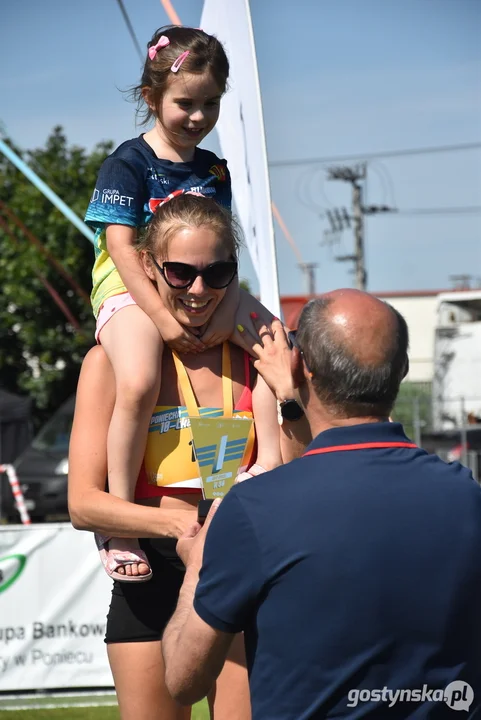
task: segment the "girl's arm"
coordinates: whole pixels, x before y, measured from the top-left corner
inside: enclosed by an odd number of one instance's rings
[[[151,318],[165,342],[175,350],[185,352],[205,349],[203,343],[191,333],[185,330],[172,316],[169,311],[165,308],[159,295],[144,269],[139,255],[135,247],[137,235],[136,228],[125,225],[112,224],[107,226],[106,231],[107,249],[127,289],[139,307]]]
[[[112,368],[102,347],[94,347],[83,360],[77,391],[74,418],[70,441],[69,458],[68,501],[71,520],[74,527],[81,530],[98,530],[104,535],[120,537],[179,537],[192,523],[192,512],[167,510],[133,504],[109,494],[106,490],[107,464],[107,434],[115,399],[115,382]]]

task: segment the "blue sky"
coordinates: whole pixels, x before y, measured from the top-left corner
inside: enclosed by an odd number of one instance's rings
[[[251,0],[269,161],[304,159],[481,141],[481,2],[475,0],[258,0]],[[3,3],[0,36],[0,117],[12,138],[23,148],[42,146],[54,124],[63,125],[70,143],[90,147],[104,138],[118,143],[137,134],[133,107],[119,91],[139,82],[140,62],[115,0],[17,0]],[[466,273],[481,277],[481,217],[481,213],[417,215],[394,214],[373,216],[366,219],[366,255],[369,290],[380,291],[449,288],[449,275]],[[347,263],[335,262],[335,256],[352,253],[352,232],[345,231],[336,246],[320,245],[329,226],[324,212],[330,207],[349,206],[350,192],[348,184],[326,181],[325,165],[270,168],[271,193],[305,261],[318,263],[316,285],[318,292],[354,283]],[[481,205],[481,149],[467,151],[391,158],[369,164],[367,202],[394,205],[400,210]],[[124,0],[141,46],[145,47],[154,30],[168,21],[159,0]],[[281,294],[303,293],[306,282],[280,229],[275,229]],[[184,24],[198,26],[202,10],[202,0],[171,0]],[[258,289],[250,261],[244,252],[240,272]],[[214,137],[205,146],[217,150]]]

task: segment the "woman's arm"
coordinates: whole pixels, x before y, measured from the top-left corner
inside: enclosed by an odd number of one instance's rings
[[[280,321],[275,319],[270,327],[263,324],[260,318],[256,318],[253,323],[257,337],[244,327],[241,333],[245,346],[249,348],[249,352],[257,358],[253,363],[259,375],[268,386],[276,406],[276,419],[280,441],[281,462],[285,464],[302,455],[306,447],[313,440],[309,425],[305,416],[295,421],[283,420],[280,428],[277,419],[278,415],[276,398],[283,399],[296,398],[298,392],[294,389],[290,366],[290,350],[287,343],[284,327]]]
[[[281,437],[280,441],[282,460],[284,464],[302,456],[307,446],[312,440],[312,435],[305,415],[300,420],[294,421],[284,420],[281,429]]]
[[[277,416],[277,406],[276,399],[271,390],[260,375],[257,375],[252,395],[253,417],[254,415],[257,444],[257,452],[256,463],[266,470],[271,470],[283,463],[283,458],[281,452],[279,426]]]
[[[95,347],[88,353],[83,362],[77,389],[75,409],[69,452],[68,502],[71,521],[74,527],[81,530],[97,530],[103,534],[119,537],[179,537],[185,529],[192,524],[192,511],[167,510],[133,504],[109,494],[106,490],[107,464],[107,434],[115,399],[115,382],[112,368],[102,347]]]
[[[256,462],[266,470],[270,470],[280,465],[302,456],[311,439],[310,430],[305,416],[298,420],[294,421],[283,420],[282,425],[279,425],[279,415],[276,397],[262,377],[258,374],[253,392],[253,412],[255,420],[258,449]]]

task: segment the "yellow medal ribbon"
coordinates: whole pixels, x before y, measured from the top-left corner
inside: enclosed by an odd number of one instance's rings
[[[248,460],[251,454],[255,435],[252,414],[247,412],[234,417],[232,376],[229,343],[223,343],[222,361],[223,417],[201,417],[189,377],[185,368],[177,353],[172,353],[184,401],[190,420],[190,428],[195,451],[195,457],[202,480],[204,498],[223,497],[233,484],[242,464]]]

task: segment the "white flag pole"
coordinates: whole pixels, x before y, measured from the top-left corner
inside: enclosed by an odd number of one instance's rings
[[[222,102],[220,118],[216,126],[222,151],[228,162],[232,178],[233,194],[237,212],[245,234],[247,246],[259,281],[261,302],[276,315],[280,316],[280,306],[274,233],[271,210],[271,200],[261,97],[252,24],[248,0],[205,0],[201,23],[202,29],[218,38],[224,44],[230,63],[230,87]]]

